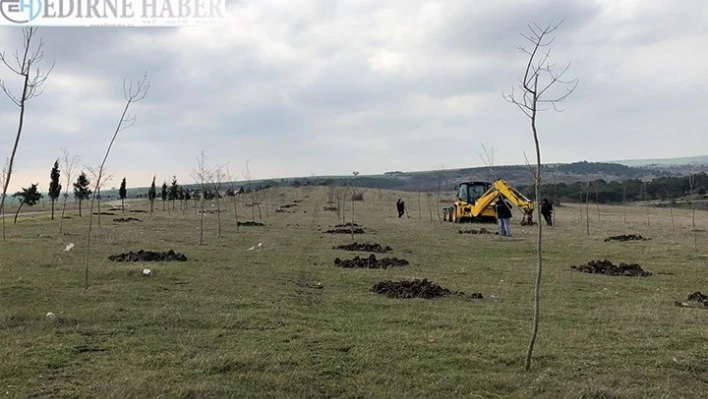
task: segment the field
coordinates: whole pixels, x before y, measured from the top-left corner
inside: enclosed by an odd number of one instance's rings
[[[458,230],[493,226],[431,222],[426,204],[419,220],[415,197],[409,193],[367,191],[363,202],[355,202],[355,220],[366,231],[354,240],[393,247],[390,253],[375,256],[405,258],[411,265],[384,269],[351,269],[336,267],[333,261],[370,253],[332,249],[352,242],[351,235],[324,232],[342,221],[328,207],[326,189],[302,188],[279,191],[278,203],[298,203],[283,213],[265,212],[261,226],[235,226],[233,208],[222,214],[222,238],[217,238],[215,213],[205,215],[204,245],[199,245],[199,217],[193,208],[168,214],[157,202],[154,213],[130,213],[102,216],[102,227],[94,229],[88,289],[84,289],[84,261],[88,210],[81,219],[71,210],[63,236],[45,213],[23,215],[15,226],[8,217],[8,240],[0,244],[0,398],[574,398],[708,398],[708,309],[684,308],[674,304],[696,291],[708,292],[707,243],[708,213],[697,211],[695,239],[689,210],[673,210],[674,221],[667,208],[650,208],[648,221],[645,207],[612,207],[590,208],[590,237],[579,205],[557,206],[556,227],[544,228],[545,252],[541,327],[531,372],[524,372],[523,362],[531,328],[535,271],[535,228],[519,226],[520,213],[514,213],[511,239],[485,234],[458,234]],[[450,290],[484,294],[483,300],[454,295],[435,299],[392,299],[370,290],[379,281],[425,278]],[[601,259],[638,264],[653,275],[646,277],[607,276],[577,272],[569,267]],[[140,249],[158,251],[174,250],[187,256],[187,262],[123,263],[109,261],[107,256]],[[604,242],[609,235],[640,234],[649,241]],[[398,196],[405,196],[410,217],[398,218],[393,205]],[[252,219],[252,209],[242,205],[239,211],[241,221]],[[137,217],[143,222],[113,223],[112,217]],[[147,201],[130,203],[130,210],[148,209]],[[141,275],[145,267],[152,269],[151,277]],[[69,242],[77,246],[64,253]]]

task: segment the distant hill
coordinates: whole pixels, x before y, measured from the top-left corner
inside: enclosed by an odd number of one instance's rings
[[[454,189],[455,184],[464,181],[492,181],[498,178],[505,180],[514,186],[528,186],[533,184],[532,174],[528,165],[503,165],[492,167],[479,167],[433,171],[391,171],[376,175],[296,177],[255,181],[251,183],[254,187],[281,185],[288,186],[297,185],[328,185],[345,183],[360,187],[376,189],[389,189],[407,191],[450,191]],[[683,158],[635,160],[611,162],[589,162],[585,161],[570,163],[548,164],[544,165],[544,184],[570,184],[581,182],[600,180],[607,182],[625,181],[631,179],[647,181],[661,177],[674,177],[685,176],[692,172],[708,171],[708,155]],[[128,189],[128,197],[146,195],[148,187]],[[116,198],[118,191],[104,190],[103,197]],[[247,186],[246,182],[239,181],[234,183],[236,187]]]

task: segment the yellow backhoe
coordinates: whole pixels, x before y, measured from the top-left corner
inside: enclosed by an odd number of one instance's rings
[[[456,185],[457,199],[453,206],[443,209],[443,220],[455,223],[472,222],[492,223],[496,222],[496,213],[494,209],[494,203],[497,198],[501,198],[511,207],[510,203],[517,206],[523,213],[521,225],[532,225],[534,206],[530,200],[503,180],[497,180],[492,183],[488,182],[464,182]]]

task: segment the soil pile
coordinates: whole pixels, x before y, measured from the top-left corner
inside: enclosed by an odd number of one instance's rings
[[[644,241],[651,240],[640,235],[630,234],[628,235],[623,235],[613,236],[609,237],[604,240],[605,242],[612,241],[618,241],[622,242],[627,241]]]
[[[485,228],[480,228],[479,230],[473,229],[463,230],[461,229],[457,232],[460,234],[483,234],[498,235],[498,232],[493,232]]]
[[[350,223],[348,222],[343,224],[338,224],[333,227],[337,228],[352,227],[364,227],[356,223]]]
[[[248,227],[257,226],[264,226],[264,224],[259,222],[251,221],[247,221],[243,222],[237,222],[238,226],[244,226]]]
[[[149,211],[143,210],[139,210],[135,209],[137,210],[131,210],[128,212],[139,213],[146,213]]]
[[[332,229],[325,231],[326,233],[335,234],[363,234],[365,233],[363,229],[359,228],[335,228],[337,229]]]
[[[108,259],[115,262],[148,262],[171,261],[180,261],[182,262],[187,261],[187,257],[180,253],[176,253],[173,249],[166,252],[157,252],[140,250],[136,252],[131,251],[127,253],[109,256]]]
[[[620,263],[619,265],[615,265],[611,262],[607,260],[603,261],[592,261],[585,265],[577,266],[571,266],[571,268],[581,272],[596,274],[603,274],[613,276],[631,276],[646,277],[651,275],[651,273],[643,270],[639,264],[630,264]]]
[[[372,252],[379,253],[383,253],[392,251],[392,249],[389,245],[384,247],[377,243],[369,244],[371,243],[361,243],[353,242],[355,243],[333,247],[333,249],[338,249],[352,251]]]
[[[477,299],[483,299],[482,293],[473,293],[468,295],[462,292],[454,291],[444,288],[425,279],[416,279],[414,280],[406,280],[397,282],[391,281],[383,281],[376,284],[372,287],[371,291],[385,295],[390,298],[397,298],[401,299],[416,298],[430,299],[439,297],[443,297],[451,295],[459,295]]]
[[[323,208],[325,209],[323,210],[328,211],[336,211],[339,209],[336,207],[328,206]]]
[[[279,208],[284,208],[284,209],[296,207],[298,205],[296,204],[287,204],[283,205]]]
[[[130,222],[132,221],[141,222],[143,221],[137,218],[129,217],[127,218],[116,218],[112,220],[115,222]]]
[[[708,296],[699,291],[696,291],[688,296],[686,302],[676,302],[677,306],[687,307],[702,308],[708,308]]]
[[[334,261],[335,266],[346,268],[358,268],[381,269],[385,269],[389,267],[402,266],[406,266],[410,264],[406,259],[388,258],[377,259],[374,254],[370,254],[368,258],[362,258],[357,256],[350,260],[343,260],[337,257]]]
[[[115,215],[115,213],[109,212],[94,212],[93,215],[102,215],[111,216]]]

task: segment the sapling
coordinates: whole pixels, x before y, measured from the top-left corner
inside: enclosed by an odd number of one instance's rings
[[[521,94],[517,96],[512,89],[511,94],[504,96],[506,100],[515,105],[529,118],[535,146],[536,156],[536,170],[534,178],[535,194],[536,201],[540,198],[541,176],[541,154],[538,134],[536,126],[537,112],[544,110],[539,105],[550,105],[558,112],[557,105],[568,97],[577,87],[578,80],[564,81],[563,76],[567,71],[570,64],[561,71],[556,72],[553,64],[549,62],[550,52],[541,53],[542,49],[548,47],[554,40],[547,37],[558,28],[560,23],[543,27],[535,24],[529,25],[530,34],[522,36],[530,43],[530,47],[520,46],[520,50],[528,56],[523,78],[520,84]],[[537,273],[534,292],[534,312],[532,333],[527,350],[525,366],[525,370],[530,370],[532,355],[538,333],[540,306],[540,296],[543,266],[542,245],[542,220],[539,213],[537,227]],[[555,97],[547,98],[548,91],[557,84],[567,85],[564,93]],[[536,212],[540,212],[539,206]]]

